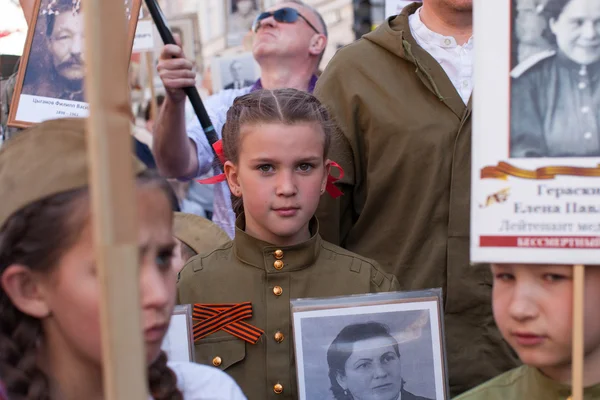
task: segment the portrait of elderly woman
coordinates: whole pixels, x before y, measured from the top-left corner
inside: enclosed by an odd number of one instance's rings
[[[400,360],[401,356],[398,342],[390,333],[386,326],[377,322],[368,322],[349,325],[343,328],[331,344],[327,352],[327,361],[329,369],[329,378],[334,399],[339,400],[432,400],[425,397],[417,396],[405,390]]]
[[[84,101],[84,79],[85,75],[84,54],[84,22],[81,0],[44,0],[41,5],[35,29],[35,35],[31,47],[31,51],[25,75],[22,93],[32,95],[76,101]]]
[[[547,0],[541,12],[547,19],[554,48],[530,57],[515,67],[511,74],[510,157],[515,158],[574,157],[600,157],[600,115],[597,111],[600,105],[600,0]]]

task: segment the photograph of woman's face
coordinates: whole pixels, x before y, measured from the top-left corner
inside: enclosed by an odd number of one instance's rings
[[[564,8],[558,18],[550,20],[550,28],[555,35],[558,47],[565,55],[578,64],[588,65],[600,60],[600,1],[596,0],[571,0]]]
[[[352,353],[345,364],[345,375],[339,374],[337,378],[339,385],[352,396],[353,400],[396,400],[402,388],[402,383],[400,357],[397,351],[397,343],[390,337],[376,337],[357,341],[353,344]]]

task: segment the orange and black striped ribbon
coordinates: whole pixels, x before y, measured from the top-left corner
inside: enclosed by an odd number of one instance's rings
[[[235,336],[252,344],[256,344],[258,340],[264,331],[245,322],[242,321],[252,317],[252,305],[250,301],[236,304],[194,304],[193,313],[193,319],[200,320],[193,326],[194,340],[197,341],[221,329]]]

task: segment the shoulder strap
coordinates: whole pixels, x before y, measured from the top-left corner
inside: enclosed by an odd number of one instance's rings
[[[555,55],[556,55],[556,51],[552,50],[547,50],[535,54],[529,57],[520,63],[515,67],[513,69],[510,74],[512,78],[518,78],[524,73],[535,65],[542,61]]]

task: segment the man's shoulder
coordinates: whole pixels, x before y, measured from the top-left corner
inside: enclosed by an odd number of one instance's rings
[[[330,65],[342,67],[347,66],[347,63],[367,63],[369,58],[365,56],[365,52],[377,51],[381,48],[372,42],[363,38],[361,38],[351,43],[346,45],[338,50],[326,68],[330,68]]]
[[[177,377],[178,387],[182,393],[185,399],[198,400],[212,399],[217,400],[241,400],[246,399],[239,387],[231,377],[224,372],[214,367],[187,362],[170,362],[168,365]]]
[[[514,398],[524,398],[525,393],[520,390],[519,383],[526,377],[529,366],[522,366],[506,372],[464,393],[454,400],[500,400]],[[516,395],[516,397],[510,394],[512,393]]]

